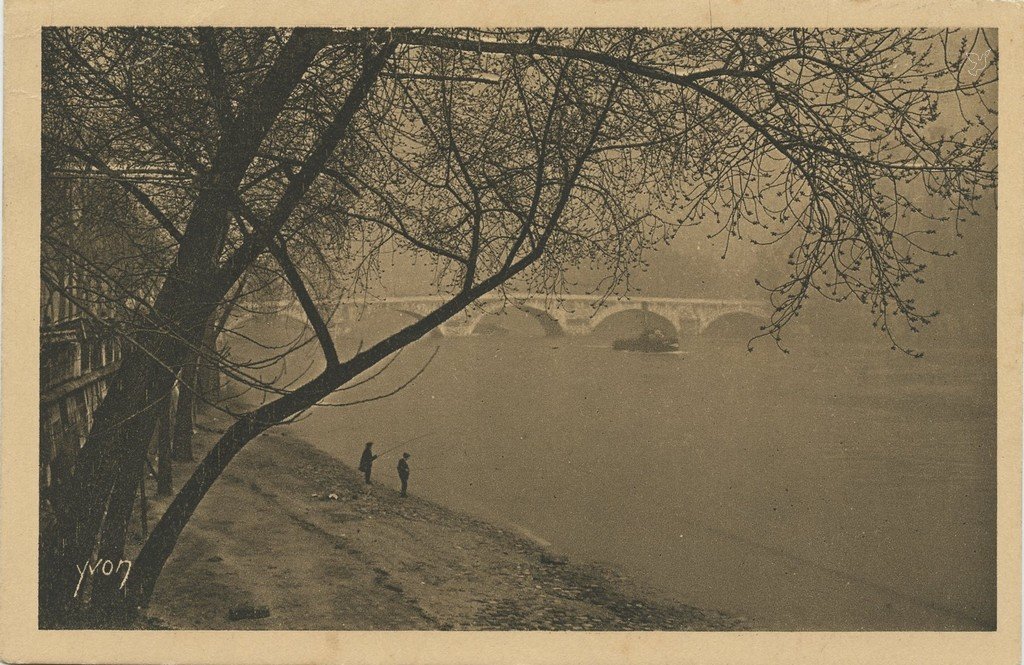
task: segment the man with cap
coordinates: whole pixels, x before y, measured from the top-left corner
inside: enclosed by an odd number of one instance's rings
[[[363,472],[365,476],[366,485],[371,483],[371,474],[373,461],[379,457],[372,452],[372,442],[367,442],[361,457],[359,467],[359,471]]]
[[[407,461],[411,456],[409,452],[404,452],[402,458],[398,461],[397,468],[398,473],[401,483],[401,497],[407,497],[407,489],[410,472],[410,468]]]

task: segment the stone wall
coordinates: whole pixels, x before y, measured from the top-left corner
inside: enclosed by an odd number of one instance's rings
[[[51,291],[44,286],[41,314],[40,347],[40,413],[39,448],[40,500],[45,508],[66,478],[91,427],[93,414],[106,393],[108,382],[120,363],[121,351],[119,340],[104,321],[82,311],[65,296]]]

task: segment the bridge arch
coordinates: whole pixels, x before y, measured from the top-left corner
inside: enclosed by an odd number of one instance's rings
[[[614,319],[632,319],[642,325],[646,317],[646,324],[654,329],[660,330],[668,336],[677,337],[680,332],[677,323],[664,314],[642,308],[641,306],[632,305],[627,307],[608,308],[609,312],[601,312],[592,319],[591,332],[599,334],[613,324]]]
[[[486,317],[494,317],[515,312],[521,312],[529,316],[537,322],[542,328],[545,336],[551,337],[564,335],[565,331],[557,319],[545,310],[525,304],[516,304],[510,305],[503,302],[483,303],[483,305],[465,328],[469,331],[465,334],[476,334],[478,326]]]
[[[724,312],[705,321],[702,326],[702,334],[717,336],[740,337],[747,338],[757,334],[765,322],[763,315],[746,309],[742,310],[737,309]]]

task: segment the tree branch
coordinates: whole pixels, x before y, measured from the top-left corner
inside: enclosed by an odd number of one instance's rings
[[[92,166],[112,180],[136,198],[139,202],[168,234],[176,241],[180,243],[183,239],[183,235],[163,212],[141,189],[120,173],[112,169],[104,162],[97,157],[86,152],[74,146],[62,143],[61,145],[71,154]]]

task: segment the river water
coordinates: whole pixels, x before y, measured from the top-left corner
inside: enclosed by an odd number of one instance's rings
[[[405,352],[384,375],[335,399],[354,402],[400,386],[437,349],[437,358],[416,381],[391,398],[343,408],[319,407],[292,428],[320,448],[355,465],[365,441],[375,440],[378,453],[415,436],[429,434],[386,455],[375,466],[376,481],[398,487],[394,466],[403,448],[413,453],[410,491],[455,508],[528,530],[574,558],[606,563],[679,601],[747,617],[755,628],[770,630],[984,630],[995,626],[995,361],[981,351],[947,348],[915,361],[886,350],[880,339],[866,345],[803,346],[787,356],[766,348],[747,354],[744,341],[691,341],[676,355],[615,352],[602,339],[489,336],[422,340]]]

